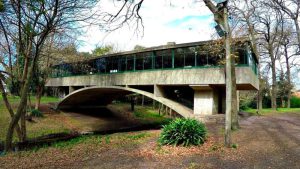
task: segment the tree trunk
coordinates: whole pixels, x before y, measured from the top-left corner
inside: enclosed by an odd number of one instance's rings
[[[9,103],[6,93],[4,89],[4,87],[1,80],[0,81],[0,88],[2,93],[2,97],[6,107],[12,119],[14,117],[14,113],[12,108],[10,104]],[[22,137],[22,135],[21,130],[19,124],[17,124],[15,129],[18,137],[19,139],[20,141]]]
[[[294,18],[293,20],[295,24],[297,36],[298,42],[299,51],[300,49],[300,27],[298,22],[298,18]]]
[[[257,47],[257,42],[256,40],[254,27],[252,23],[249,19],[249,17],[247,21],[248,30],[250,34],[251,39],[250,37],[251,44],[253,51],[256,56],[258,60],[258,65],[257,72],[259,80],[259,84],[260,84],[260,70],[259,57],[260,56],[259,51]],[[261,89],[260,85],[259,86],[259,88],[257,92],[257,113],[260,114],[262,109],[262,100]]]
[[[235,68],[235,61],[234,57],[231,57],[231,70],[232,76],[231,74],[232,82],[232,122],[231,126],[232,130],[237,130],[240,126],[239,127],[238,114],[238,103],[237,99],[238,99],[236,87],[236,83]]]
[[[270,56],[271,62],[272,79],[272,83],[271,98],[271,108],[274,110],[276,110],[277,106],[276,100],[277,96],[277,90],[276,73],[276,67],[275,62],[276,62],[275,58],[274,51],[272,44],[271,45],[269,41],[268,44],[269,42],[268,47],[268,51]]]
[[[26,108],[27,104],[27,96],[29,88],[29,81],[30,81],[32,76],[33,70],[35,64],[34,61],[33,62],[30,67],[27,78],[26,79],[23,87],[21,93],[21,97],[16,113],[13,117],[11,121],[10,122],[8,129],[7,129],[5,147],[5,151],[11,151],[12,149],[12,145],[13,131],[18,123],[21,117],[24,112],[23,110]]]
[[[288,51],[287,44],[285,44],[284,47],[286,63],[287,70],[286,72],[288,84],[288,88],[287,99],[287,108],[290,108],[291,91],[292,88],[291,79],[290,67],[289,60]],[[300,51],[300,46],[299,49]]]
[[[144,95],[142,95],[142,103],[141,105],[143,108],[144,104]]]
[[[225,125],[225,145],[226,147],[230,147],[231,145],[231,124],[232,120],[231,119],[231,115],[234,114],[233,111],[233,92],[234,92],[233,83],[234,83],[232,77],[234,75],[232,69],[232,60],[230,50],[230,33],[228,21],[228,13],[227,8],[228,7],[224,8],[224,24],[226,33],[225,35],[225,39],[226,59],[226,64],[225,68],[226,76],[225,74],[226,84],[226,106]]]
[[[39,86],[37,88],[36,96],[35,109],[38,110],[40,106],[41,97],[43,92],[43,87]]]
[[[276,100],[277,96],[277,89],[276,78],[276,74],[275,59],[274,61],[273,59],[271,68],[272,70],[272,92],[271,90],[272,94],[271,99],[272,109],[275,110],[276,110],[277,106]]]
[[[23,142],[26,140],[26,106],[25,106],[21,114],[21,132],[22,136],[20,141]],[[26,105],[28,104],[26,103],[25,103]]]

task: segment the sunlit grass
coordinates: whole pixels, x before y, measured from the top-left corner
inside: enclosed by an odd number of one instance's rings
[[[134,116],[144,123],[152,123],[159,124],[163,125],[168,123],[172,120],[171,119],[159,114],[158,113],[157,111],[152,109],[153,108],[148,107],[136,106],[134,113]]]
[[[34,122],[27,122],[27,130],[28,138],[32,138],[44,135],[55,133],[65,132],[69,132],[69,130],[65,123],[58,120],[54,118],[49,118],[47,115],[43,118],[34,118]],[[1,95],[0,100],[0,141],[4,141],[6,133],[9,123],[10,119],[11,119],[9,114],[3,102],[3,99]],[[14,109],[16,109],[16,107],[19,101],[20,101],[20,97],[16,96],[8,96],[8,98]],[[55,102],[59,100],[58,98],[52,97],[42,97],[41,99],[41,103]],[[31,102],[34,103],[35,99],[36,98],[31,96]],[[18,140],[17,139],[15,131],[14,134],[14,141]],[[47,112],[42,112],[45,113]]]
[[[300,113],[300,108],[278,108],[275,110],[274,110],[271,108],[264,108],[263,110],[262,108],[261,114],[279,113]],[[244,111],[247,112],[253,115],[257,115],[257,109],[248,109]]]

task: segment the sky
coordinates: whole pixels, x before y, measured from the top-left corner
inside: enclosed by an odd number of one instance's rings
[[[209,10],[201,0],[144,0],[140,13],[143,19],[144,29],[144,33],[135,34],[134,27],[133,25],[125,26],[115,31],[108,33],[102,30],[97,26],[86,27],[82,34],[79,38],[80,42],[79,49],[80,52],[91,52],[95,47],[99,46],[112,45],[116,47],[118,51],[126,51],[133,50],[135,45],[140,45],[146,47],[150,47],[164,45],[168,42],[183,43],[200,41],[212,39],[212,37],[216,35],[214,28],[215,23],[213,19],[213,16]],[[120,8],[121,2],[116,0],[101,0],[94,10],[107,11],[105,12],[115,13]],[[300,89],[300,72],[295,74],[296,76],[295,84],[297,89]]]
[[[214,24],[213,17],[211,13],[204,4],[203,2],[197,2],[193,0],[145,0],[141,9],[140,13],[143,19],[144,29],[144,33],[135,34],[133,26],[126,26],[116,31],[109,33],[102,31],[96,26],[90,26],[84,31],[83,35],[79,37],[80,41],[79,51],[86,52],[90,52],[97,46],[109,45],[112,44],[122,51],[132,50],[136,44],[147,47],[157,46],[166,44],[168,42],[185,43],[205,40],[209,40],[214,32],[213,26]],[[101,7],[105,7],[103,10],[111,12],[115,12],[118,8],[118,1],[113,2],[112,0],[104,0],[97,6]]]

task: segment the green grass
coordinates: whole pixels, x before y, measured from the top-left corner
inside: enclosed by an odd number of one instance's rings
[[[27,122],[27,130],[28,138],[32,138],[44,135],[55,133],[65,132],[69,132],[69,130],[65,125],[65,124],[61,122],[54,118],[49,118],[45,117],[45,118],[34,119],[37,123],[33,123]],[[3,102],[2,96],[0,96],[0,141],[4,141],[6,133],[9,123],[10,119],[11,119],[9,114]],[[20,100],[20,97],[16,96],[8,96],[8,98],[14,110],[15,108],[16,110],[17,105]],[[58,98],[52,97],[42,97],[41,99],[41,103],[54,102],[59,100]],[[32,105],[35,101],[35,97],[32,96],[31,99]],[[14,131],[14,141],[17,141],[17,137]]]
[[[152,135],[148,132],[131,132],[127,133],[118,133],[106,135],[85,135],[81,136],[65,141],[60,141],[56,142],[51,145],[44,145],[37,147],[32,148],[33,151],[36,151],[40,149],[45,148],[52,147],[60,149],[69,149],[79,145],[102,145],[121,146],[127,144],[135,144],[140,142],[151,136]]]
[[[168,118],[162,115],[158,114],[158,112],[151,107],[143,106],[145,107],[139,106],[137,106],[135,107],[134,116],[142,122],[145,123],[159,124],[163,125],[168,123],[173,119],[169,118]]]
[[[56,97],[45,96],[41,98],[41,103],[56,102],[60,100],[60,99]],[[11,104],[12,103],[18,103],[20,101],[20,97],[19,96],[15,96],[9,95],[8,98]],[[30,99],[33,104],[36,100],[35,96],[30,96]],[[1,94],[0,97],[0,101],[4,100],[3,99]]]
[[[300,113],[300,108],[277,108],[277,109],[275,112],[273,109],[269,108],[264,108],[266,109],[262,109],[261,114],[279,113]],[[253,115],[257,115],[257,109],[248,109],[244,111],[247,112]]]

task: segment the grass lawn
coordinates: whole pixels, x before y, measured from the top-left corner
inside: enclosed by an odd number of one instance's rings
[[[56,116],[51,116],[51,117],[47,114],[42,118],[34,118],[34,122],[27,122],[27,130],[28,138],[32,138],[48,134],[54,133],[65,132],[70,132],[69,128],[66,124],[61,121],[57,120]],[[6,131],[8,127],[10,119],[10,116],[4,104],[2,97],[0,97],[0,141],[4,141],[6,133]],[[20,98],[16,96],[9,96],[9,100],[13,108],[16,109]],[[41,102],[41,103],[56,102],[60,99],[53,97],[42,97]],[[31,97],[31,101],[33,105],[35,102],[35,97]],[[14,140],[17,140],[16,133],[14,136]],[[44,112],[42,113],[46,113],[48,112]]]
[[[275,112],[273,109],[269,108],[266,108],[262,109],[262,110],[261,114],[265,114],[278,113],[300,113],[300,108],[277,108],[277,109]],[[253,115],[257,115],[257,109],[248,109],[244,111],[247,112]]]
[[[59,98],[51,97],[42,97],[41,102],[42,105],[40,110],[44,111],[44,117],[38,118],[33,118],[34,122],[27,122],[27,138],[33,138],[49,134],[58,133],[67,133],[72,131],[76,131],[84,127],[85,123],[68,115],[67,113],[62,112],[58,113],[54,112],[48,108],[45,104],[51,102],[55,102],[59,101]],[[133,118],[137,120],[141,124],[148,124],[159,125],[168,123],[171,119],[158,114],[152,107],[144,106],[144,107],[136,105],[133,114]],[[4,141],[6,133],[10,120],[10,116],[3,102],[2,97],[0,97],[0,141]],[[116,112],[123,112],[129,110],[129,105],[122,103],[118,103],[113,105],[114,109],[120,110]],[[16,96],[9,96],[9,100],[12,105],[14,109],[16,109],[20,98]],[[32,96],[31,99],[32,104],[36,103],[35,102],[35,97]],[[17,141],[17,137],[14,132],[14,141]]]

